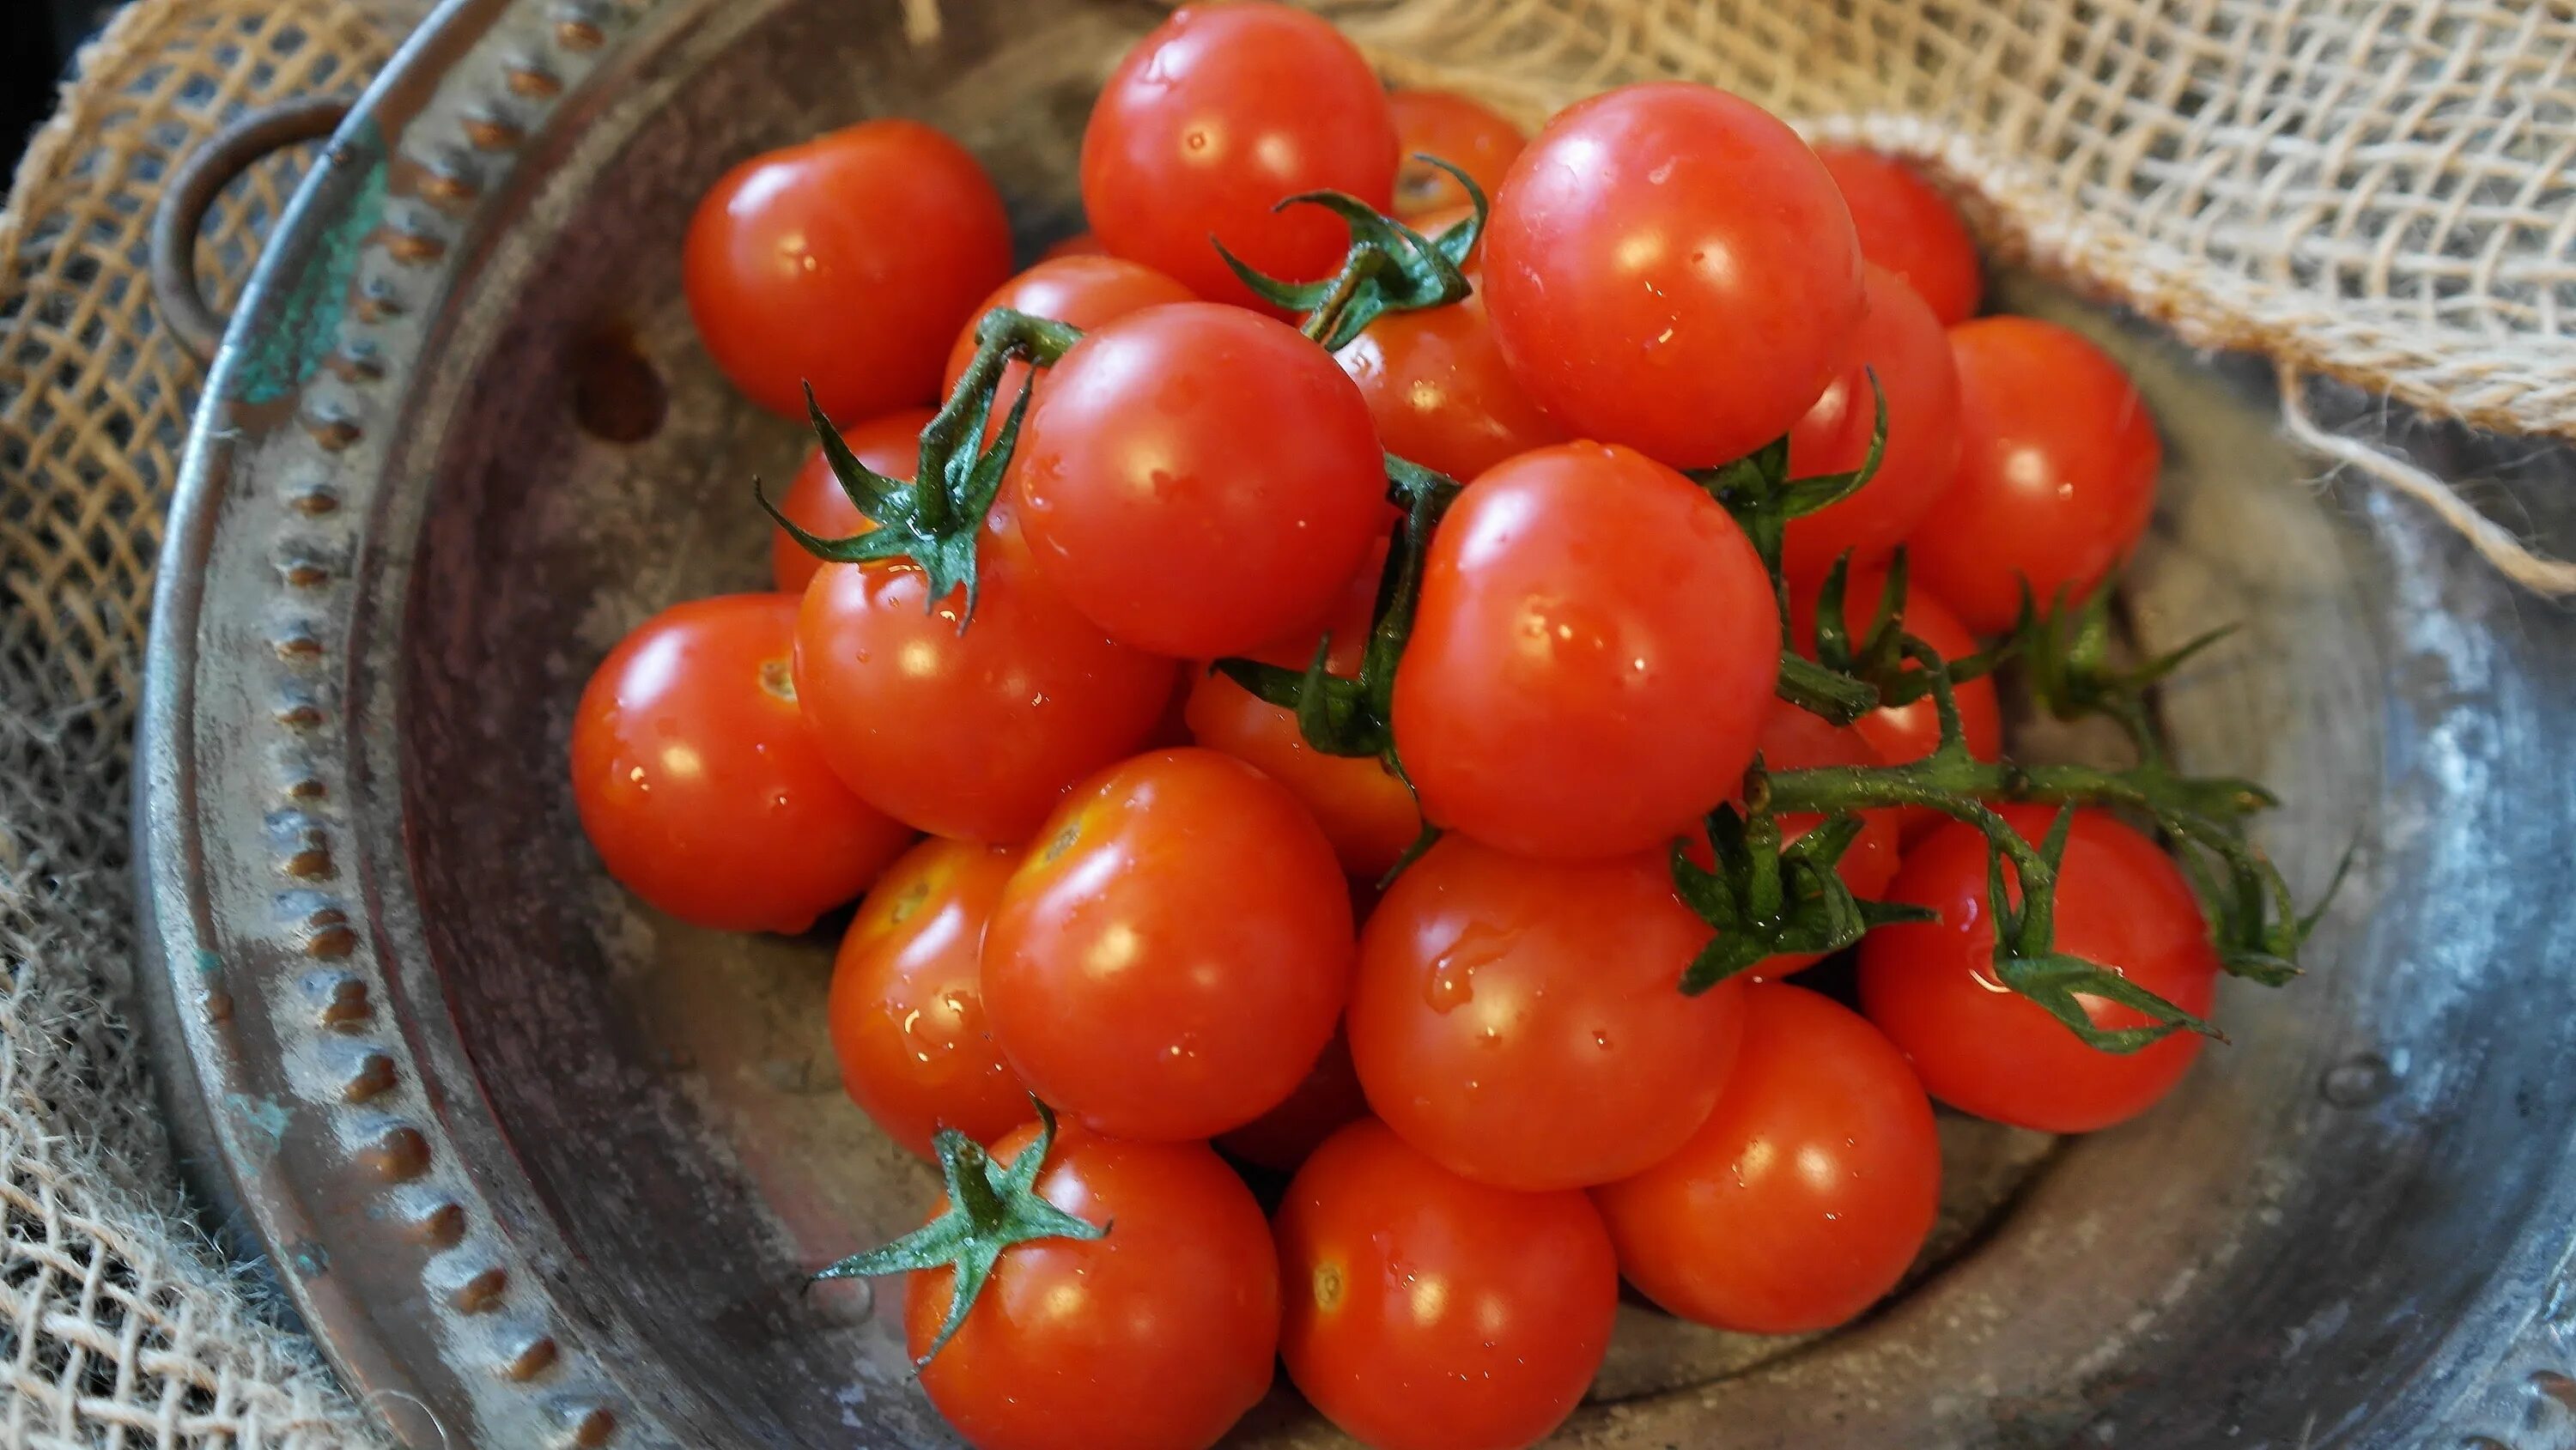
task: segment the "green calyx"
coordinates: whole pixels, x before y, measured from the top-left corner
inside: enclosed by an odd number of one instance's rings
[[[1670,868],[1678,897],[1717,933],[1683,973],[1681,989],[1694,996],[1775,956],[1821,955],[1847,948],[1876,926],[1932,918],[1933,914],[1915,906],[1859,899],[1842,880],[1837,865],[1863,827],[1858,815],[1837,814],[1783,846],[1781,827],[1770,810],[1757,808],[1749,815],[1724,805],[1706,819],[1706,837],[1716,869],[1701,868],[1683,841],[1671,847]]]
[[[1340,350],[1385,313],[1448,305],[1466,298],[1471,288],[1461,269],[1485,229],[1488,207],[1484,193],[1464,171],[1439,158],[1424,155],[1416,158],[1450,173],[1468,191],[1473,215],[1431,239],[1346,193],[1326,191],[1305,192],[1282,200],[1274,211],[1301,204],[1324,207],[1344,219],[1352,240],[1343,262],[1330,277],[1315,282],[1286,282],[1260,273],[1215,241],[1221,258],[1255,294],[1281,308],[1306,315],[1301,330],[1328,350]]]
[[[1095,1240],[1104,1237],[1112,1226],[1093,1224],[1060,1209],[1037,1194],[1035,1184],[1055,1141],[1056,1121],[1052,1110],[1032,1097],[1040,1124],[1038,1136],[1006,1165],[995,1163],[982,1148],[957,1130],[943,1128],[934,1136],[934,1148],[945,1182],[950,1208],[923,1227],[879,1248],[844,1258],[812,1275],[808,1283],[948,1268],[955,1270],[949,1314],[917,1366],[927,1364],[944,1348],[965,1320],[1003,1252],[1017,1244],[1052,1239]]]
[[[810,554],[827,561],[851,564],[906,558],[919,566],[927,578],[925,608],[932,609],[961,586],[966,595],[959,630],[971,619],[979,588],[977,552],[981,531],[1009,467],[1029,405],[1031,381],[1024,379],[999,430],[986,442],[1003,370],[1014,359],[1045,367],[1060,358],[1082,334],[1070,326],[1008,309],[994,309],[978,324],[978,349],[947,401],[923,431],[914,482],[879,475],[859,461],[806,388],[809,417],[827,464],[846,496],[873,528],[846,538],[827,540],[787,518],[755,482],[755,496],[774,521]]]

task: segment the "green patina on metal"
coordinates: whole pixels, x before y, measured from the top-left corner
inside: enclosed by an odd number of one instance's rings
[[[382,220],[387,192],[389,151],[380,127],[366,118],[327,156],[324,166],[361,169],[358,184],[343,214],[323,228],[302,271],[286,281],[276,323],[245,338],[243,360],[231,393],[240,401],[255,404],[271,402],[295,392],[316,371],[336,344],[340,321],[348,303],[362,244]]]

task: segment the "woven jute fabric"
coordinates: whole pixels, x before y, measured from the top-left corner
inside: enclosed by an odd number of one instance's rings
[[[1334,0],[1330,7],[1399,80],[1475,91],[1533,122],[1562,102],[1622,80],[1678,74],[1729,85],[1828,137],[1906,153],[1955,190],[1989,247],[2159,317],[2195,343],[2266,351],[2281,363],[2292,435],[2426,500],[2520,579],[2576,589],[2576,572],[2543,557],[2372,441],[2321,434],[2297,408],[2301,373],[2326,373],[2427,411],[2513,432],[2576,437],[2576,13],[2564,4],[2218,0],[1919,4],[1893,0]],[[355,90],[418,13],[422,0],[141,0],[97,42],[19,171],[0,225],[0,1003],[0,1447],[333,1446],[376,1443],[366,1423],[248,1275],[218,1253],[190,1213],[123,1003],[135,946],[126,826],[130,734],[151,572],[189,414],[203,373],[154,318],[146,284],[146,232],[159,185],[180,155],[234,113],[292,95]],[[293,182],[296,161],[282,157],[228,192],[200,242],[200,269],[226,301]],[[908,30],[936,34],[936,0],[905,0]]]

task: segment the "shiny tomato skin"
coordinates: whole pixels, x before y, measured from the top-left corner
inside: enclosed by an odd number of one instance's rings
[[[912,120],[879,118],[752,158],[721,178],[696,208],[683,248],[684,289],[700,334],[718,367],[759,406],[790,417],[805,417],[804,383],[829,418],[863,418],[931,400],[945,347],[976,301],[1010,273],[1011,237],[1001,198],[975,158],[937,130]]]
[[[945,1125],[980,1143],[989,1143],[1030,1118],[1029,1096],[993,1042],[981,1004],[979,959],[986,922],[1020,854],[1014,849],[932,838],[919,843],[887,869],[865,900],[838,948],[827,1008],[828,1029],[845,1090],[884,1132],[918,1156],[931,1157],[933,1132]]]
[[[2154,507],[2163,450],[2147,405],[2123,369],[2090,342],[2067,329],[2028,317],[1989,317],[1951,329],[1960,383],[1960,455],[1955,481],[1913,532],[1909,548],[1915,578],[1951,605],[1972,629],[1999,634],[2014,623],[2023,580],[2044,608],[2063,590],[2080,597],[2124,561],[2145,531]]]
[[[926,580],[911,562],[824,565],[807,588],[796,624],[795,682],[806,720],[835,772],[860,796],[900,820],[936,835],[1005,845],[1024,841],[1069,785],[1134,748],[1158,722],[1174,684],[1172,662],[1112,643],[1038,581],[1012,542],[1008,521],[997,516],[984,541],[982,581],[971,627],[961,630],[962,590],[926,609]]]
[[[1067,257],[1107,255],[1106,250],[1095,233],[1085,230],[1051,243],[1041,254],[1041,261],[1049,261]]]
[[[1862,309],[1862,264],[1848,213],[1829,175],[1793,131],[1753,103],[1709,86],[1651,81],[1610,90],[1561,111],[1517,159],[1495,201],[1484,253],[1488,298],[1501,346],[1527,393],[1573,434],[1628,445],[1675,467],[1709,467],[1751,453],[1788,431],[1834,378]]]
[[[1464,489],[1430,542],[1415,628],[1396,678],[1392,711],[1396,745],[1430,820],[1510,851],[1555,858],[1606,857],[1661,848],[1738,789],[1774,691],[1780,635],[1768,574],[1727,512],[1682,476],[1629,449],[1577,442],[1524,453],[1489,470]]]
[[[1265,0],[1179,8],[1130,52],[1101,92],[1083,136],[1080,181],[1085,211],[1107,252],[1155,267],[1211,301],[1264,306],[1224,263],[1211,238],[1248,265],[1274,278],[1300,282],[1328,276],[1340,263],[1349,241],[1344,222],[1319,206],[1273,207],[1289,196],[1316,190],[1343,191],[1382,211],[1391,203],[1399,144],[1391,108],[1365,57],[1327,22],[1305,11]]]
[[[1880,707],[1861,717],[1852,728],[1889,764],[1905,764],[1922,759],[1938,747],[1940,736],[1937,705],[1928,695],[1904,705]],[[1904,619],[1905,629],[1948,660],[1962,659],[1978,651],[1979,641],[1955,615],[1917,580],[1909,580]],[[1954,686],[1964,737],[1972,756],[1981,760],[2000,759],[2003,740],[2002,710],[1995,682],[1989,675]],[[1849,638],[1858,643],[1875,619],[1887,576],[1884,570],[1866,566],[1849,571],[1845,595],[1845,627]],[[1801,650],[1813,654],[1815,602],[1812,592],[1793,592],[1793,634]],[[1904,837],[1910,843],[1948,819],[1924,807],[1898,811]]]
[[[1859,983],[1863,1010],[1909,1058],[1932,1096],[1965,1112],[2022,1127],[2058,1133],[2090,1132],[2135,1117],[2171,1091],[2200,1053],[2201,1038],[2184,1031],[2128,1056],[2102,1052],[2083,1043],[2038,1005],[2000,988],[1993,979],[1994,926],[1987,902],[1986,842],[1972,827],[1946,825],[1912,849],[1891,888],[1890,898],[1937,909],[1940,922],[1881,927],[1862,940]],[[2056,901],[2054,949],[2111,969],[2205,1019],[2212,1008],[2220,965],[2189,882],[2157,845],[2103,811],[2079,811],[2062,865]],[[2054,815],[2047,807],[2001,807],[2006,818],[2034,844],[2042,840]],[[2107,1029],[2149,1025],[2135,1010],[2086,998],[2091,1020]]]
[[[1189,289],[1147,266],[1104,255],[1073,255],[1043,260],[1004,283],[976,307],[950,349],[941,385],[942,397],[953,391],[977,350],[977,330],[985,313],[1005,307],[1086,330],[1148,306],[1193,300]],[[992,429],[1000,427],[1030,370],[1015,360],[1004,367],[994,401]]]
[[[851,502],[817,447],[811,451],[778,502],[781,511],[809,532],[830,539],[848,537],[874,527]],[[909,482],[918,468],[920,432],[934,416],[929,408],[911,408],[876,417],[842,430],[843,438],[859,461],[882,476]],[[780,591],[800,595],[823,563],[780,528],[772,528],[771,564],[774,583]]]
[[[1140,649],[1202,661],[1258,648],[1323,615],[1387,522],[1383,462],[1367,403],[1328,354],[1286,325],[1233,306],[1185,302],[1132,312],[1091,332],[1053,367],[1012,468],[1021,530],[1049,583],[1112,638]]]
[[[1655,854],[1577,863],[1532,861],[1455,836],[1445,837],[1398,877],[1367,922],[1346,1027],[1355,1066],[1374,1112],[1404,1139],[1454,1173],[1523,1192],[1580,1187],[1629,1176],[1672,1152],[1696,1130],[1716,1099],[1741,1028],[1741,982],[1727,982],[1694,998],[1679,994],[1680,976],[1710,937],[1710,929],[1675,898],[1666,861]]]
[[[922,1387],[960,1437],[978,1450],[1207,1450],[1266,1393],[1272,1381],[1280,1312],[1277,1260],[1260,1207],[1235,1173],[1202,1143],[1125,1143],[1066,1124],[1036,1182],[1037,1192],[1056,1207],[1108,1230],[1100,1239],[1040,1239],[1008,1248],[957,1334],[920,1373]],[[944,1269],[910,1275],[904,1308],[907,1348],[916,1357],[927,1351],[949,1309],[954,1274]],[[995,1144],[992,1157],[1007,1164],[1035,1138],[1034,1123]]]
[[[1217,1138],[1215,1145],[1241,1160],[1280,1172],[1293,1172],[1320,1144],[1344,1126],[1368,1115],[1368,1106],[1343,1036],[1337,1032],[1310,1072],[1288,1098],[1258,1118]]]
[[[693,924],[723,930],[802,932],[823,912],[860,894],[912,839],[912,830],[865,803],[837,779],[804,730],[789,669],[796,609],[792,595],[746,594],[691,601],[664,610],[630,632],[592,674],[577,707],[571,744],[571,785],[584,830],[613,877],[659,910]]]
[[[1598,1213],[1580,1192],[1516,1193],[1463,1180],[1410,1148],[1381,1123],[1365,1119],[1338,1132],[1314,1152],[1292,1182],[1275,1219],[1284,1320],[1281,1350],[1292,1380],[1326,1418],[1375,1450],[1516,1450],[1544,1439],[1577,1405],[1605,1357],[1618,1301],[1618,1268]]]
[[[1958,455],[1958,379],[1948,337],[1928,307],[1892,273],[1872,265],[1865,269],[1867,308],[1859,322],[1846,365],[1790,432],[1791,475],[1805,477],[1855,470],[1865,461],[1876,415],[1870,381],[1872,371],[1886,400],[1889,428],[1880,467],[1858,493],[1789,523],[1784,541],[1783,568],[1794,578],[1818,579],[1847,552],[1858,563],[1882,562],[1939,502],[1954,476]]]
[[[1761,734],[1758,748],[1767,769],[1774,772],[1823,767],[1884,765],[1884,759],[1856,727],[1838,727],[1796,706],[1781,702],[1774,705]],[[1902,839],[1902,816],[1894,809],[1862,812],[1862,827],[1838,862],[1838,874],[1858,898],[1879,899],[1898,868]],[[1801,954],[1769,959],[1759,969],[1761,976],[1775,980],[1814,964],[1821,956]],[[1779,816],[1784,842],[1793,842],[1823,822],[1823,817],[1793,813]],[[1694,842],[1694,855],[1706,866],[1710,858],[1703,838]]]
[[[1466,481],[1512,455],[1564,440],[1563,431],[1523,393],[1502,358],[1481,294],[1473,293],[1455,305],[1383,315],[1335,355],[1365,398],[1386,451],[1457,480]]]
[[[1471,97],[1439,89],[1397,89],[1388,98],[1398,135],[1401,160],[1395,183],[1394,204],[1397,216],[1412,218],[1471,203],[1465,188],[1446,172],[1417,159],[1425,154],[1447,162],[1470,175],[1490,201],[1500,187],[1512,162],[1528,142],[1518,124]]]
[[[1293,796],[1246,764],[1215,752],[1185,747],[1134,757],[1079,785],[1035,835],[1028,856],[1006,887],[987,932],[982,970],[985,1008],[1007,1057],[1040,1097],[1101,1132],[1150,1141],[1204,1138],[1243,1125],[1282,1103],[1308,1074],[1332,1035],[1349,991],[1355,947],[1348,889],[1328,844]]]
[[[1976,246],[1957,210],[1903,160],[1851,147],[1821,146],[1815,152],[1834,179],[1849,208],[1863,257],[1902,278],[1927,304],[1944,327],[1957,326],[1975,314],[1983,287]]]
[[[1903,1055],[1868,1021],[1829,999],[1795,986],[1763,982],[1747,989],[1744,1039],[1717,1105],[1697,1134],[1675,1154],[1632,1178],[1593,1190],[1629,1281],[1660,1306],[1687,1319],[1740,1333],[1805,1334],[1845,1323],[1888,1294],[1913,1262],[1936,1219],[1942,1172],[1933,1107]]]

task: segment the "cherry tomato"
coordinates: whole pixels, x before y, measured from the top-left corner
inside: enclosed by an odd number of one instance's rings
[[[1399,155],[1390,104],[1364,57],[1328,23],[1305,11],[1265,0],[1180,8],[1132,50],[1106,85],[1090,117],[1082,143],[1081,188],[1086,212],[1108,252],[1156,267],[1210,300],[1260,305],[1211,244],[1212,237],[1246,264],[1272,277],[1306,281],[1331,274],[1347,251],[1348,232],[1340,218],[1317,206],[1273,207],[1291,195],[1318,190],[1344,191],[1383,211],[1390,204]]]
[[[1522,393],[1504,362],[1479,292],[1453,305],[1384,314],[1335,355],[1365,397],[1385,450],[1456,479],[1468,480],[1509,456],[1561,440],[1564,433]]]
[[[1977,318],[1950,332],[1960,383],[1960,454],[1955,480],[1909,541],[1915,577],[1955,608],[1969,627],[1992,634],[2010,628],[2016,616],[2023,580],[2043,608],[2063,589],[2079,595],[2098,583],[2132,551],[2152,515],[2162,452],[2152,417],[2129,377],[2093,344],[2063,328],[2027,317]]]
[[[977,350],[976,330],[986,312],[1004,307],[1089,330],[1114,318],[1153,305],[1192,300],[1192,294],[1179,283],[1147,267],[1104,255],[1076,255],[1044,260],[1005,283],[977,307],[951,347],[941,387],[943,395],[953,391]],[[998,431],[1030,369],[1016,360],[1004,366],[995,400],[990,428]]]
[[[1009,275],[1012,239],[1001,198],[975,158],[944,135],[916,121],[882,118],[747,160],[720,179],[696,208],[683,249],[684,286],[692,316],[716,365],[753,401],[774,412],[802,419],[808,382],[827,417],[860,419],[931,399],[945,347],[975,302]]]
[[[1041,261],[1049,261],[1067,257],[1105,255],[1106,251],[1096,234],[1087,229],[1050,244],[1041,254]]]
[[[1217,1145],[1236,1157],[1260,1166],[1284,1172],[1296,1170],[1319,1144],[1344,1126],[1367,1115],[1367,1104],[1343,1036],[1336,1033],[1308,1075],[1286,1100],[1255,1120],[1218,1138]]]
[[[1288,789],[1312,813],[1348,874],[1374,880],[1390,870],[1421,833],[1421,817],[1410,790],[1375,758],[1327,755],[1308,745],[1292,711],[1261,701],[1221,674],[1210,671],[1195,679],[1185,713],[1195,743],[1245,760]],[[1369,638],[1380,564],[1373,560],[1355,574],[1327,627],[1331,641],[1328,669],[1344,678],[1355,677]],[[1315,638],[1304,634],[1289,644],[1257,652],[1254,658],[1301,670],[1311,661]]]
[[[1679,994],[1679,977],[1712,934],[1675,896],[1664,859],[1648,854],[1584,863],[1532,862],[1453,836],[1444,838],[1396,880],[1366,924],[1347,1026],[1353,1059],[1372,1108],[1397,1134],[1453,1172],[1500,1187],[1530,1191],[1584,1186],[1628,1176],[1671,1153],[1697,1129],[1715,1100],[1740,1033],[1742,984],[1730,981],[1694,998]]]
[[[834,775],[804,731],[789,667],[797,604],[792,596],[748,593],[677,604],[636,627],[595,670],[577,706],[571,745],[571,783],[584,830],[614,879],[660,910],[696,925],[719,929],[800,933],[822,912],[860,894],[913,835],[854,795]]]
[[[1891,1290],[1914,1260],[1935,1221],[1942,1169],[1932,1106],[1902,1054],[1860,1015],[1802,988],[1764,982],[1747,989],[1743,1043],[1712,1115],[1682,1149],[1637,1176],[1593,1190],[1627,1278],[1657,1304],[1685,1318],[1741,1333],[1810,1333],[1847,1322]]]
[[[1235,1173],[1203,1144],[1150,1144],[1112,1140],[1067,1124],[1038,1177],[1037,1194],[1058,1208],[1108,1230],[1100,1239],[1036,1239],[1006,1249],[954,1338],[921,1370],[921,1385],[958,1434],[978,1450],[1206,1450],[1267,1393],[1272,1380],[1280,1311],[1277,1260],[1260,1207]],[[910,1276],[904,1312],[908,1348],[917,1357],[928,1350],[950,1309],[954,1272],[942,1268]],[[993,1146],[994,1161],[1008,1163],[1036,1137],[1033,1123]]]
[[[1680,475],[1628,449],[1577,442],[1524,453],[1487,471],[1461,493],[1429,546],[1416,623],[1396,680],[1392,716],[1398,749],[1431,820],[1510,851],[1549,857],[1602,857],[1660,848],[1737,790],[1774,692],[1780,635],[1770,581],[1756,553],[1724,509]]]
[[[1903,278],[1926,303],[1945,328],[1963,323],[1976,313],[1982,282],[1976,247],[1956,209],[1910,167],[1900,160],[1856,148],[1825,146],[1815,152],[1834,179],[1850,211],[1863,257]]]
[[[1517,159],[1495,200],[1485,248],[1489,303],[1501,346],[1527,393],[1572,433],[1631,446],[1678,468],[1715,465],[1752,452],[1788,431],[1837,375],[1863,308],[1861,261],[1849,216],[1830,176],[1794,132],[1756,105],[1710,86],[1654,81],[1614,89],[1561,111]]]
[[[837,953],[827,1008],[829,1032],[846,1092],[888,1135],[918,1155],[930,1157],[934,1130],[951,1126],[979,1143],[989,1143],[1029,1118],[1028,1092],[1002,1058],[985,1023],[979,988],[979,957],[987,919],[1020,855],[1015,850],[933,838],[923,841],[888,868],[857,913]]]
[[[1938,747],[1940,737],[1937,706],[1928,695],[1905,705],[1881,707],[1860,718],[1852,728],[1889,764],[1905,764],[1921,759]],[[1910,580],[1904,613],[1904,628],[1948,660],[1962,659],[1978,651],[1978,641],[1947,607],[1916,580]],[[1956,684],[1954,691],[1969,752],[1981,760],[1999,759],[2002,748],[2002,713],[1996,685],[1990,676]],[[1850,638],[1858,642],[1875,620],[1886,582],[1885,571],[1865,566],[1849,572],[1845,595],[1845,627]],[[1812,594],[1793,594],[1793,631],[1801,648],[1812,653],[1815,610]],[[1948,819],[1924,807],[1898,811],[1904,837],[1911,842]]]
[[[1516,1450],[1545,1438],[1577,1405],[1605,1357],[1618,1301],[1618,1270],[1600,1215],[1580,1192],[1516,1193],[1463,1180],[1410,1148],[1380,1122],[1363,1121],[1342,1129],[1313,1153],[1291,1184],[1274,1223],[1285,1317],[1280,1346],[1291,1378],[1316,1408],[1348,1434],[1379,1450]]]
[[[1965,1111],[2009,1124],[2060,1133],[2093,1131],[2134,1117],[2172,1090],[2201,1050],[2197,1035],[2177,1033],[2131,1055],[2112,1054],[2088,1046],[2039,1006],[1997,985],[1992,960],[1996,936],[1987,901],[1987,846],[1982,834],[1955,823],[1936,831],[1908,854],[1889,895],[1940,911],[1940,922],[1881,927],[1862,940],[1859,982],[1863,1009],[1908,1057],[1933,1096]],[[2086,809],[2076,815],[2056,892],[2054,948],[2107,968],[2205,1019],[2214,1000],[2219,961],[2187,879],[2158,846],[2106,813]],[[2151,1020],[2133,1009],[2086,997],[2087,1015],[2100,1028],[2146,1027]],[[2043,839],[2053,816],[2045,807],[2006,807],[2001,812],[2033,844]]]
[[[1953,478],[1958,458],[1958,382],[1948,337],[1923,302],[1893,274],[1873,265],[1865,269],[1867,308],[1855,333],[1848,364],[1790,432],[1790,467],[1800,477],[1856,470],[1865,460],[1876,417],[1870,372],[1885,395],[1889,430],[1879,469],[1857,494],[1788,524],[1783,551],[1784,568],[1793,576],[1816,579],[1846,552],[1862,563],[1884,560],[1938,502]]]
[[[1327,353],[1289,327],[1246,310],[1209,303],[1181,303],[1130,313],[1093,330],[1054,366],[1013,466],[1022,530],[1045,576],[1076,607],[1122,644],[1186,658],[1208,659],[1258,648],[1323,615],[1387,521],[1383,462],[1367,403]]]
[[[874,527],[849,500],[818,448],[810,452],[778,504],[781,511],[807,531],[826,538],[844,538]],[[909,482],[915,477],[919,456],[919,436],[934,414],[927,408],[911,408],[874,418],[842,430],[843,438],[859,461],[882,476]],[[822,564],[782,529],[773,528],[771,571],[778,590],[800,595]]]
[[[1843,766],[1878,766],[1886,762],[1855,727],[1838,727],[1796,706],[1778,702],[1766,720],[1757,746],[1768,770],[1777,771]],[[1838,874],[1857,897],[1879,899],[1898,868],[1902,818],[1894,809],[1861,812],[1862,827],[1838,862]],[[1771,959],[1761,966],[1762,975],[1775,980],[1814,964],[1821,956],[1801,954]],[[1786,814],[1779,817],[1784,841],[1793,842],[1823,822],[1822,816]],[[1704,867],[1711,862],[1704,836],[1693,840],[1694,854]]]
[[[962,590],[928,607],[924,574],[910,562],[823,565],[806,591],[796,627],[795,686],[807,722],[833,768],[863,798],[900,820],[940,836],[1013,845],[1025,839],[1071,783],[1128,752],[1157,724],[1173,686],[1171,662],[1112,643],[1035,578],[1006,518],[998,513],[985,535],[980,590],[971,628],[961,628]]]
[[[1469,174],[1489,199],[1498,191],[1512,161],[1526,145],[1526,136],[1515,123],[1478,101],[1454,92],[1432,89],[1398,89],[1388,97],[1398,136],[1401,161],[1395,182],[1394,207],[1399,216],[1412,217],[1470,203],[1469,195],[1453,176],[1416,158],[1427,155],[1450,163]]]
[[[1349,896],[1329,845],[1291,794],[1246,764],[1215,752],[1184,748],[1135,757],[1079,786],[1036,835],[1029,855],[1006,887],[987,933],[983,965],[985,1007],[1006,1055],[1038,1095],[1103,1132],[1143,1140],[1201,1138],[1241,1126],[1280,1104],[1316,1064],[1348,995],[1354,952]]]

